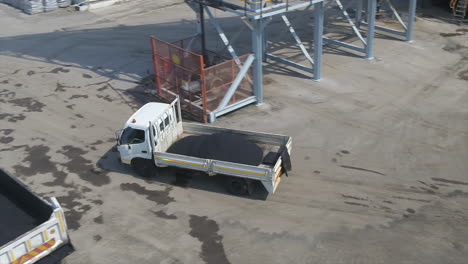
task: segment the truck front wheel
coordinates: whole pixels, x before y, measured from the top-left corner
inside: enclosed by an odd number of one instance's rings
[[[132,159],[131,164],[132,167],[135,172],[140,176],[145,178],[149,178],[153,176],[156,176],[157,171],[157,167],[155,165],[152,160],[140,158],[134,158],[136,159]]]

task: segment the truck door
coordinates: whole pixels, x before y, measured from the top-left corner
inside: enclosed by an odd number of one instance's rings
[[[158,130],[156,124],[150,124],[150,132],[152,136],[151,138],[150,136],[150,144],[152,144],[152,148],[151,146],[152,151],[159,152],[160,152],[160,145],[158,141],[159,141],[159,135]]]
[[[149,137],[148,132],[140,129],[136,129],[128,127],[123,130],[118,143],[118,150],[121,156],[121,160],[123,163],[130,164],[133,158],[142,158],[149,159],[151,158],[151,154],[149,150]]]
[[[157,126],[159,134],[158,141],[159,145],[160,143],[160,148],[159,148],[161,152],[165,151],[168,148],[166,138],[166,130],[164,124],[164,120],[165,119],[161,118],[157,121]]]

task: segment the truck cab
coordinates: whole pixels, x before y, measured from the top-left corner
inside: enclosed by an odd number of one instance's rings
[[[152,102],[146,104],[131,116],[126,122],[123,129],[117,132],[117,148],[120,154],[120,159],[122,163],[135,165],[135,163],[139,163],[139,168],[144,161],[153,160],[153,152],[164,152],[178,137],[182,132],[181,114],[177,99],[173,103],[169,104]]]

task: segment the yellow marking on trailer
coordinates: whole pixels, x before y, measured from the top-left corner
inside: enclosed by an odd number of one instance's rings
[[[32,246],[30,240],[27,240],[26,242],[28,250],[29,251],[33,250],[32,249]]]
[[[132,160],[126,159],[121,158],[122,161],[125,161],[130,162]]]
[[[47,241],[49,240],[48,237],[47,231],[43,231],[44,240]]]
[[[57,212],[57,214],[59,221],[60,229],[63,234],[65,231],[64,225],[62,217],[61,212]]]
[[[194,163],[179,161],[169,159],[165,158],[162,158],[156,157],[156,159],[164,161],[179,163],[183,164],[196,166],[201,167],[207,167],[204,165]]]
[[[11,260],[14,261],[15,259],[15,257],[12,251],[10,251],[8,252]]]
[[[275,182],[277,178],[280,177],[282,169],[281,170],[281,166],[278,170],[278,171],[275,176]]]
[[[29,251],[29,252],[15,260],[9,263],[11,264],[20,264],[24,263],[33,258],[44,251],[45,251],[52,247],[55,243],[56,242],[55,239],[51,239],[53,240],[48,241],[45,243],[36,248]],[[10,257],[12,257],[12,253],[9,254],[11,254]]]
[[[262,176],[268,176],[265,174],[252,172],[241,170],[226,168],[222,167],[214,166],[214,168],[223,170],[227,170],[237,172],[251,174]]]

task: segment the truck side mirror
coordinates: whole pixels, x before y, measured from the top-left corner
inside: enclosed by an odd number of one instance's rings
[[[118,130],[115,132],[116,142],[117,145],[120,145],[119,138],[123,129],[119,129],[121,130]]]

